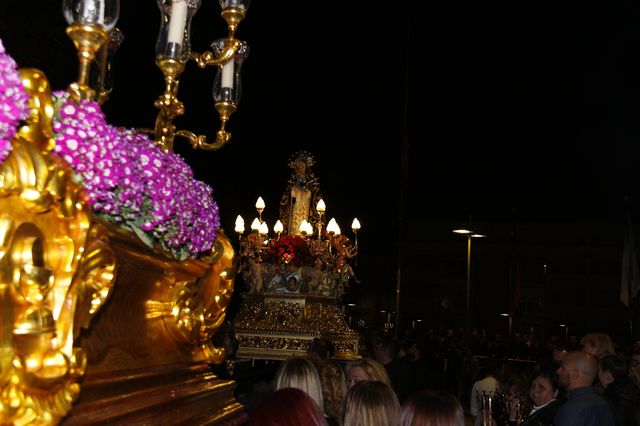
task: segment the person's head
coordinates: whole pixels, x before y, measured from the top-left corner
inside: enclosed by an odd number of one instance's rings
[[[526,370],[521,366],[520,366],[515,363],[509,363],[507,369],[503,370],[505,374],[500,381],[504,393],[520,399],[525,399],[529,392],[530,386],[530,376]]]
[[[401,349],[407,355],[412,359],[416,360],[421,358],[424,352],[423,343],[421,340],[409,337],[402,342]]]
[[[559,378],[557,373],[549,369],[545,369],[537,373],[530,384],[529,395],[535,406],[541,406],[546,404],[557,397],[559,393]]]
[[[287,288],[291,291],[296,291],[298,287],[298,281],[296,277],[292,275],[287,280]]]
[[[347,393],[345,404],[345,412],[343,426],[394,426],[398,425],[400,410],[400,405],[396,395],[390,386],[382,382],[376,381],[361,381],[352,386]]]
[[[560,365],[562,360],[564,357],[569,351],[568,347],[564,344],[559,344],[554,346],[552,353],[552,362],[557,365]]]
[[[413,394],[406,400],[401,409],[400,420],[400,426],[464,426],[465,422],[463,409],[459,401],[452,395],[443,391],[422,390]]]
[[[613,342],[609,335],[604,333],[589,333],[581,338],[580,342],[583,351],[597,358],[599,358],[605,355],[611,355],[615,354],[615,350]]]
[[[313,354],[321,358],[330,359],[332,358],[335,351],[335,347],[331,341],[327,339],[318,337],[313,339],[309,346],[308,351],[309,354]]]
[[[600,358],[598,377],[603,386],[607,387],[607,386],[615,381],[628,377],[629,370],[627,361],[624,357],[616,355],[607,355]]]
[[[380,381],[390,386],[391,384],[389,376],[383,365],[376,361],[370,358],[361,358],[361,359],[348,364],[346,368],[348,386],[351,387],[358,382],[368,380],[373,380]]]
[[[296,388],[282,388],[270,393],[259,402],[250,412],[250,417],[249,426],[329,426],[322,410],[314,400],[305,392]]]
[[[498,361],[492,357],[488,357],[479,365],[478,376],[480,378],[484,378],[490,376],[495,376],[502,367],[498,365]]]
[[[395,340],[389,336],[384,336],[376,345],[374,349],[376,360],[382,364],[386,364],[396,358],[398,353],[398,346]]]
[[[573,351],[568,353],[563,359],[561,365],[557,370],[560,386],[568,390],[570,390],[581,387],[587,387],[592,385],[598,373],[598,360],[593,356],[585,352],[579,351]]]
[[[304,358],[290,358],[281,362],[276,372],[275,379],[275,389],[279,389],[289,387],[297,388],[302,390],[312,397],[319,406],[324,410],[324,405],[321,385],[319,376],[315,366],[308,360]]]
[[[309,358],[316,368],[320,379],[323,397],[325,414],[330,417],[340,420],[343,416],[344,401],[347,391],[345,375],[341,365],[330,359],[322,358],[318,356],[314,356]]]

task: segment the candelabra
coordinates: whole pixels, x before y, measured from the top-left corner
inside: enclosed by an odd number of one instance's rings
[[[481,426],[491,426],[493,418],[493,413],[497,391],[490,391],[488,392],[483,390],[480,394],[477,390],[475,397],[478,402],[479,407],[481,411],[481,417],[480,422]]]
[[[293,155],[289,162],[289,166],[292,170],[288,185],[280,202],[279,217],[273,226],[274,235],[269,237],[269,227],[263,217],[266,206],[263,198],[259,197],[255,205],[258,214],[251,223],[251,231],[245,235],[245,222],[241,215],[236,218],[235,230],[239,237],[241,265],[239,269],[251,292],[294,292],[281,285],[289,282],[292,277],[300,284],[295,292],[335,297],[340,297],[350,279],[356,277],[350,263],[356,259],[358,250],[357,233],[361,227],[357,218],[353,220],[351,228],[355,236],[353,241],[343,234],[335,218],[331,218],[325,225],[327,206],[322,197],[319,182],[311,167],[315,164],[313,157],[304,150]]]
[[[237,216],[234,230],[238,234],[240,245],[240,255],[244,262],[240,269],[246,272],[245,277],[252,291],[298,292],[334,296],[340,296],[349,279],[355,276],[350,264],[351,260],[356,258],[358,249],[357,238],[352,242],[343,234],[335,218],[331,218],[325,228],[323,220],[327,205],[322,198],[317,203],[315,208],[317,232],[308,219],[302,219],[296,232],[283,233],[284,227],[281,219],[277,220],[273,226],[274,236],[269,237],[269,227],[262,217],[265,206],[264,200],[260,196],[255,205],[258,214],[251,223],[251,231],[245,235],[245,222],[241,214]],[[356,236],[361,227],[359,220],[354,218],[351,228]],[[279,286],[289,282],[293,276],[298,284],[296,288]],[[262,272],[259,285],[256,281],[255,268]]]
[[[227,25],[228,37],[212,41],[211,50],[201,53],[191,52],[190,34],[191,20],[201,5],[201,0],[157,0],[161,15],[161,22],[156,44],[156,63],[164,75],[165,85],[164,92],[153,104],[159,110],[154,129],[145,131],[153,134],[156,142],[167,151],[172,150],[177,136],[186,139],[194,149],[218,150],[231,139],[231,133],[226,130],[226,125],[232,113],[236,110],[242,91],[240,76],[241,65],[248,55],[249,50],[246,43],[235,38],[237,27],[244,18],[249,5],[249,0],[220,0],[221,14]],[[108,66],[108,52],[100,61],[98,91],[91,87],[90,76],[91,65],[95,62],[97,53],[110,37],[111,31],[118,31],[115,26],[119,16],[119,0],[64,0],[63,9],[68,24],[67,33],[74,43],[78,51],[79,66],[78,79],[68,87],[74,100],[97,100],[104,103],[111,88],[105,85],[104,68]],[[217,67],[212,94],[220,120],[220,127],[213,142],[208,142],[206,135],[198,135],[188,130],[178,130],[173,123],[175,118],[185,114],[185,106],[178,98],[180,78],[189,60],[193,60],[201,69],[211,65]],[[110,45],[112,52],[123,39],[119,36]]]

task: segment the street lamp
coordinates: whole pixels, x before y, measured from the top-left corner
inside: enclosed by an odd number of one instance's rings
[[[484,238],[486,235],[479,233],[468,227],[461,227],[453,230],[454,233],[468,236],[467,237],[467,254],[466,277],[466,300],[465,323],[465,336],[468,344],[469,342],[471,322],[471,242],[473,238]]]
[[[501,313],[500,316],[508,318],[508,335],[511,336],[512,332],[512,315],[509,313]]]

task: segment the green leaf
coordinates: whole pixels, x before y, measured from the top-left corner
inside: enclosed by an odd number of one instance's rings
[[[153,239],[148,233],[144,231],[134,224],[129,225],[133,231],[144,244],[153,249],[154,247],[154,241]]]

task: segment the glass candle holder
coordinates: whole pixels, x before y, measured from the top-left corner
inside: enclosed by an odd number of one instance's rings
[[[117,23],[119,16],[119,0],[63,0],[63,13],[68,24],[71,25],[75,24],[88,25],[98,25],[109,32]]]
[[[250,0],[219,0],[219,3],[222,10],[235,8],[236,9],[244,9],[245,11],[249,9],[250,4]]]
[[[214,82],[212,95],[215,102],[224,101],[232,102],[236,106],[242,96],[242,87],[240,73],[242,64],[249,54],[249,48],[246,42],[240,42],[240,46],[233,58],[223,65],[218,66],[218,70]],[[217,56],[221,55],[225,48],[225,39],[218,39],[211,44],[212,51]]]
[[[200,6],[201,0],[156,0],[161,13],[161,19],[160,28],[156,44],[156,58],[169,59],[173,59],[185,62],[188,60],[190,52],[190,28],[192,19]]]

